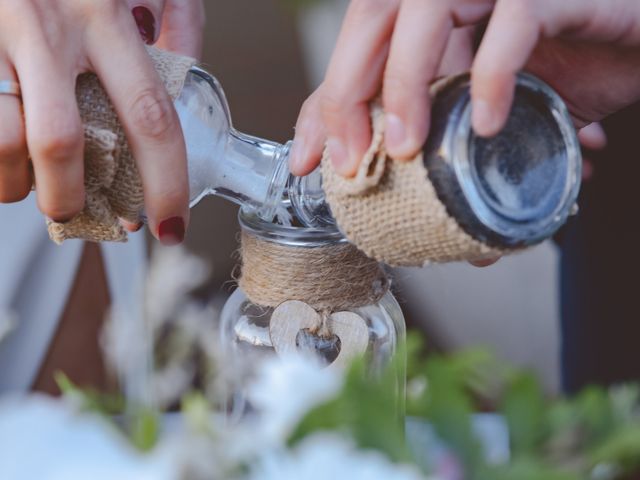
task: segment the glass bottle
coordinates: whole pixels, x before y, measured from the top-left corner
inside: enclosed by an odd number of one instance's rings
[[[441,83],[434,100],[431,133],[424,147],[424,161],[439,197],[448,210],[473,237],[499,247],[510,247],[534,244],[552,235],[564,222],[575,206],[581,179],[581,153],[572,120],[562,100],[551,88],[531,75],[519,74],[513,108],[505,130],[493,138],[476,137],[471,127],[470,79],[468,74],[452,78]],[[287,167],[291,141],[283,145],[237,132],[232,126],[229,111],[223,90],[215,78],[200,68],[194,67],[188,73],[183,91],[175,103],[187,144],[192,207],[204,196],[211,194],[222,196],[240,204],[268,221],[279,215],[286,223],[289,203],[294,217],[304,225],[317,228],[336,225],[325,199],[319,169],[303,178],[291,176]]]
[[[265,357],[277,355],[273,337],[272,320],[275,308],[253,304],[239,286],[226,302],[220,315],[220,336],[223,347],[228,348],[230,353],[241,359],[250,359],[250,365],[260,365]],[[373,375],[380,373],[387,367],[398,349],[406,341],[406,328],[402,310],[390,290],[387,290],[376,303],[344,310],[358,315],[365,322],[368,339],[365,354],[368,372]],[[253,212],[241,209],[239,219],[243,233],[257,237],[261,240],[298,249],[312,249],[332,246],[346,241],[336,228],[317,229],[299,226],[287,226],[265,221]],[[329,332],[312,334],[301,329],[296,338],[296,347],[300,353],[312,355],[320,366],[338,365],[340,338]],[[241,415],[252,408],[247,403],[244,385],[238,384],[227,396],[232,399],[228,409],[232,417]],[[398,414],[403,415],[406,371],[403,360],[394,363],[397,382]]]

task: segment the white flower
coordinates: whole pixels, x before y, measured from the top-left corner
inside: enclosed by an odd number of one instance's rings
[[[100,343],[105,361],[110,369],[116,374],[128,401],[146,405],[152,404],[151,398],[152,394],[150,384],[152,364],[152,348],[149,330],[143,320],[141,311],[132,311],[119,305],[113,306],[101,332]]]
[[[155,326],[164,322],[166,318],[174,313],[176,308],[188,299],[188,293],[205,282],[209,274],[209,269],[207,264],[197,257],[189,254],[181,247],[162,248],[158,247],[153,257],[146,286],[145,305],[149,321]]]
[[[416,467],[394,464],[385,456],[378,452],[358,449],[351,440],[337,434],[321,433],[307,438],[292,451],[282,450],[265,453],[250,469],[249,480],[363,480],[377,480],[381,479],[398,480],[439,480],[434,477],[425,478]]]
[[[260,428],[268,441],[277,443],[286,441],[289,436],[300,421],[311,409],[335,397],[342,387],[344,376],[335,369],[323,368],[308,357],[296,355],[270,359],[259,368],[256,381],[249,386],[248,399],[251,405],[258,410]]]
[[[42,396],[33,396],[5,399],[0,402],[0,477],[4,480],[114,480],[178,480],[178,468],[170,463],[170,458],[153,455],[146,456],[134,450],[114,428],[100,417],[78,413],[66,402]]]

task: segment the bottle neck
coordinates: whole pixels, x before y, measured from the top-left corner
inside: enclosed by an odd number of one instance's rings
[[[289,176],[288,161],[291,143],[280,144],[238,132],[232,129],[227,139],[224,155],[217,161],[212,161],[215,171],[212,177],[213,193],[254,211],[262,218],[271,220],[278,215],[282,215],[283,201]]]
[[[269,222],[276,218],[282,223],[287,224],[295,222],[311,228],[323,228],[335,225],[335,221],[327,204],[322,186],[322,177],[319,169],[304,177],[293,176],[289,171],[289,158],[292,142],[280,144],[231,130],[222,164],[219,171],[214,176],[217,182],[213,193],[237,203],[249,210],[256,212],[259,217]]]
[[[255,212],[264,220],[271,221],[276,217],[285,224],[293,216],[305,226],[314,227],[334,225],[330,212],[324,201],[319,170],[304,178],[293,177],[289,172],[288,164],[291,142],[280,144],[238,132],[233,128],[224,93],[216,79],[202,69],[194,68],[188,73],[181,95],[176,99],[175,104],[186,142],[189,172],[191,207],[208,195],[217,195],[232,201],[251,211]]]

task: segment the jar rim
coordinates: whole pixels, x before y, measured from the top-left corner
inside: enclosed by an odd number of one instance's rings
[[[322,228],[314,228],[290,225],[286,225],[267,221],[261,218],[254,210],[241,208],[238,214],[239,223],[243,231],[264,240],[279,244],[303,247],[312,247],[325,246],[329,244],[347,243],[347,240],[341,232],[335,227]]]

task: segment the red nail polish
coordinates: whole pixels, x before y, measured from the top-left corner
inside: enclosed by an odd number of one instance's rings
[[[185,225],[184,220],[180,217],[173,217],[160,222],[158,229],[158,236],[162,245],[170,246],[180,244],[184,240],[185,232]]]
[[[144,42],[150,45],[155,42],[156,24],[154,16],[148,8],[141,6],[133,8],[132,13],[137,24],[141,36]]]

